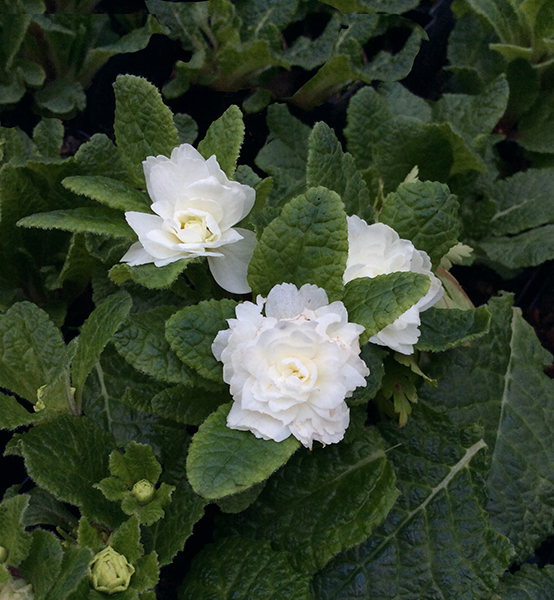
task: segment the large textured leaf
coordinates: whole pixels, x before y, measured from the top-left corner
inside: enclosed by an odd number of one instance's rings
[[[491,262],[513,269],[536,266],[554,258],[554,224],[548,224],[518,234],[486,238],[476,243]]]
[[[216,499],[243,491],[255,484],[266,479],[275,471],[284,464],[299,447],[299,442],[291,436],[281,443],[256,438],[252,432],[229,429],[225,421],[232,404],[227,404],[222,406],[203,423],[193,438],[187,459],[187,473],[191,486],[203,498]]]
[[[486,511],[481,506],[487,495],[483,477],[486,445],[479,427],[457,428],[439,414],[424,407],[418,407],[405,427],[399,429],[392,423],[380,428],[390,448],[386,455],[394,463],[401,495],[387,518],[364,543],[339,555],[314,577],[312,588],[314,600],[346,600],[368,598],[375,600],[420,600],[424,597],[457,600],[489,599],[498,580],[508,565],[512,550],[508,540],[490,528]]]
[[[524,322],[518,309],[512,310],[510,296],[491,301],[489,307],[492,313],[490,334],[472,342],[471,347],[454,349],[435,357],[426,368],[426,373],[438,381],[437,388],[423,387],[420,392],[423,401],[450,414],[454,422],[460,425],[478,422],[485,427],[485,439],[490,449],[490,469],[487,482],[489,500],[487,506],[494,527],[509,537],[522,560],[531,554],[541,540],[551,533],[551,525],[554,518],[554,476],[549,466],[554,460],[554,408],[551,400],[554,393],[554,383],[543,372],[543,367],[551,361],[550,355],[540,345],[531,327]]]
[[[123,161],[127,167],[135,185],[144,188],[145,184],[142,163],[147,157],[161,155],[170,156],[172,149],[179,145],[179,138],[173,122],[173,116],[170,110],[163,102],[158,90],[151,84],[142,78],[130,75],[119,75],[114,85],[116,100],[116,105],[114,129],[117,145]]]
[[[360,337],[360,343],[364,343],[371,337],[393,322],[427,293],[430,283],[429,276],[410,272],[395,272],[390,274],[380,275],[373,278],[364,277],[355,279],[346,284],[344,295],[342,299],[348,311],[349,320],[363,325],[365,330]]]
[[[29,502],[29,497],[22,495],[17,495],[3,501],[0,505],[0,544],[7,552],[6,560],[1,564],[18,565],[20,561],[26,557],[31,547],[31,535],[25,529],[23,522],[23,516]]]
[[[62,183],[67,188],[77,194],[84,195],[94,199],[111,208],[126,211],[131,211],[148,212],[151,202],[147,195],[122,181],[107,177],[99,176],[74,176],[65,178]]]
[[[550,600],[554,595],[554,567],[551,565],[546,565],[540,569],[535,565],[525,564],[514,574],[508,573],[501,581],[492,600]]]
[[[312,572],[322,567],[336,554],[359,543],[367,538],[375,526],[382,522],[398,497],[393,469],[386,457],[382,440],[375,429],[367,429],[349,444],[341,443],[312,451],[302,450],[267,483],[258,500],[246,511],[230,518],[224,531],[261,539],[270,539],[275,549],[286,551],[297,570]]]
[[[52,587],[59,576],[63,559],[63,549],[60,540],[51,532],[38,528],[33,531],[32,543],[29,554],[19,568],[23,578],[33,586],[34,600],[44,600]]]
[[[181,259],[162,267],[156,267],[153,263],[141,265],[133,267],[125,263],[116,264],[110,269],[109,274],[110,279],[115,283],[120,285],[128,281],[137,283],[149,289],[167,289],[176,281],[179,276],[187,267],[190,264],[197,261],[197,259]]]
[[[228,328],[227,319],[234,317],[237,303],[232,300],[225,299],[220,301],[211,300],[202,302],[197,305],[184,308],[173,315],[166,323],[166,337],[171,347],[178,357],[187,365],[208,379],[218,382],[223,382],[222,369],[222,364],[216,360],[211,350],[211,346],[218,332]]]
[[[71,546],[65,549],[59,577],[47,596],[46,600],[64,600],[75,591],[77,587],[88,575],[88,567],[93,557],[92,551],[88,548],[77,546]]]
[[[299,288],[306,283],[312,283],[326,290],[333,301],[342,294],[342,275],[345,269],[348,250],[346,215],[340,197],[334,192],[322,187],[308,189],[306,193],[294,199],[284,206],[280,216],[273,220],[265,229],[255,250],[249,266],[248,280],[253,290],[265,296],[276,285],[285,282],[293,283]]]
[[[239,538],[226,538],[206,547],[196,558],[179,591],[179,600],[227,600],[239,599],[264,600],[311,600],[309,589],[309,577],[301,574],[292,569],[284,552],[274,552],[267,541],[256,541]]]

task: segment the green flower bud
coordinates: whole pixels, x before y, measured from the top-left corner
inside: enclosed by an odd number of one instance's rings
[[[115,551],[112,547],[108,546],[103,550],[96,554],[89,566],[89,576],[93,586],[96,591],[111,594],[127,590],[129,586],[131,578],[135,571],[135,569],[127,560],[125,556]]]
[[[153,498],[155,493],[155,489],[153,485],[149,480],[143,479],[134,484],[132,491],[134,496],[138,502],[142,505],[148,504]]]
[[[6,584],[0,584],[0,600],[34,600],[34,594],[32,589],[32,585],[27,583],[24,579],[12,577]]]
[[[6,562],[8,556],[8,552],[6,548],[2,546],[0,546],[0,564],[2,564]]]

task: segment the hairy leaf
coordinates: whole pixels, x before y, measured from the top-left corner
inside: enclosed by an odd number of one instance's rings
[[[74,176],[65,178],[62,183],[66,188],[77,194],[84,195],[94,199],[109,207],[117,210],[130,211],[148,212],[151,203],[147,195],[126,183],[112,178],[100,176]]]

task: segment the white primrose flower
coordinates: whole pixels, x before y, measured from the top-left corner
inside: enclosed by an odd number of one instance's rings
[[[214,279],[224,289],[233,293],[246,293],[251,291],[246,279],[247,268],[256,244],[255,234],[248,230],[232,227],[249,213],[255,202],[255,191],[250,186],[229,180],[218,164],[215,155],[205,160],[195,148],[188,144],[183,144],[173,150],[170,159],[162,155],[148,157],[143,163],[147,189],[151,199],[153,214],[131,211],[125,213],[126,220],[138,236],[139,241],[133,244],[121,260],[133,266],[151,263],[161,267],[183,258],[206,256]]]
[[[416,249],[411,241],[403,239],[388,225],[381,223],[369,225],[362,219],[356,216],[349,216],[347,220],[349,249],[347,263],[343,278],[344,283],[360,277],[370,277],[401,271],[409,271],[427,275],[430,279],[430,288],[425,296],[392,323],[370,338],[370,342],[391,348],[397,352],[408,355],[413,353],[413,346],[419,339],[420,313],[432,306],[442,298],[444,291],[441,281],[431,272],[431,262],[427,253]]]
[[[349,409],[345,401],[357,387],[366,385],[365,377],[369,375],[369,370],[360,356],[359,336],[364,330],[363,326],[349,322],[345,306],[339,301],[329,304],[326,292],[314,285],[307,284],[298,289],[294,284],[284,283],[272,288],[266,300],[258,295],[257,303],[245,302],[236,307],[236,319],[228,319],[230,328],[219,332],[212,345],[214,356],[223,363],[223,378],[229,385],[234,402],[227,418],[229,428],[251,431],[259,438],[281,442],[292,434],[305,446],[311,448],[314,440],[327,444],[340,442],[349,424]]]

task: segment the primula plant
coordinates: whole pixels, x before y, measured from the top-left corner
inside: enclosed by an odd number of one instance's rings
[[[272,4],[261,0],[175,4],[149,0],[147,4],[164,28],[191,53],[163,89],[167,98],[199,85],[230,91],[247,86],[246,103],[228,103],[203,131],[190,115],[169,109],[161,92],[145,78],[124,73],[114,81],[114,136],[96,133],[69,158],[59,158],[65,130],[60,120],[44,116],[29,134],[17,128],[0,128],[0,256],[0,428],[12,432],[4,454],[24,465],[26,480],[7,488],[0,504],[0,600],[224,600],[334,600],[359,599],[540,600],[554,594],[554,566],[532,564],[554,521],[554,384],[542,370],[552,361],[510,294],[502,291],[476,307],[458,280],[473,260],[508,275],[552,257],[538,235],[551,229],[554,215],[547,192],[552,173],[546,165],[507,175],[499,126],[514,91],[500,70],[471,94],[461,90],[425,101],[400,84],[399,62],[408,72],[423,34],[414,22],[396,52],[366,57],[368,39],[385,33],[391,23],[404,27],[417,2],[364,0]],[[276,104],[272,79],[298,63],[309,42],[281,31],[314,14],[325,15],[323,33],[312,43],[322,50],[305,85]],[[367,81],[381,73],[381,82],[347,89],[346,125],[334,127],[298,108],[319,104],[355,80]],[[268,137],[253,153],[248,146],[251,113],[264,110]],[[484,7],[496,3],[462,2],[453,40],[475,10],[485,30]],[[530,64],[547,62],[548,39],[535,37]],[[530,16],[538,7],[527,2],[512,8]],[[86,301],[89,308],[75,326],[72,316]],[[495,43],[482,51],[512,53]]]

